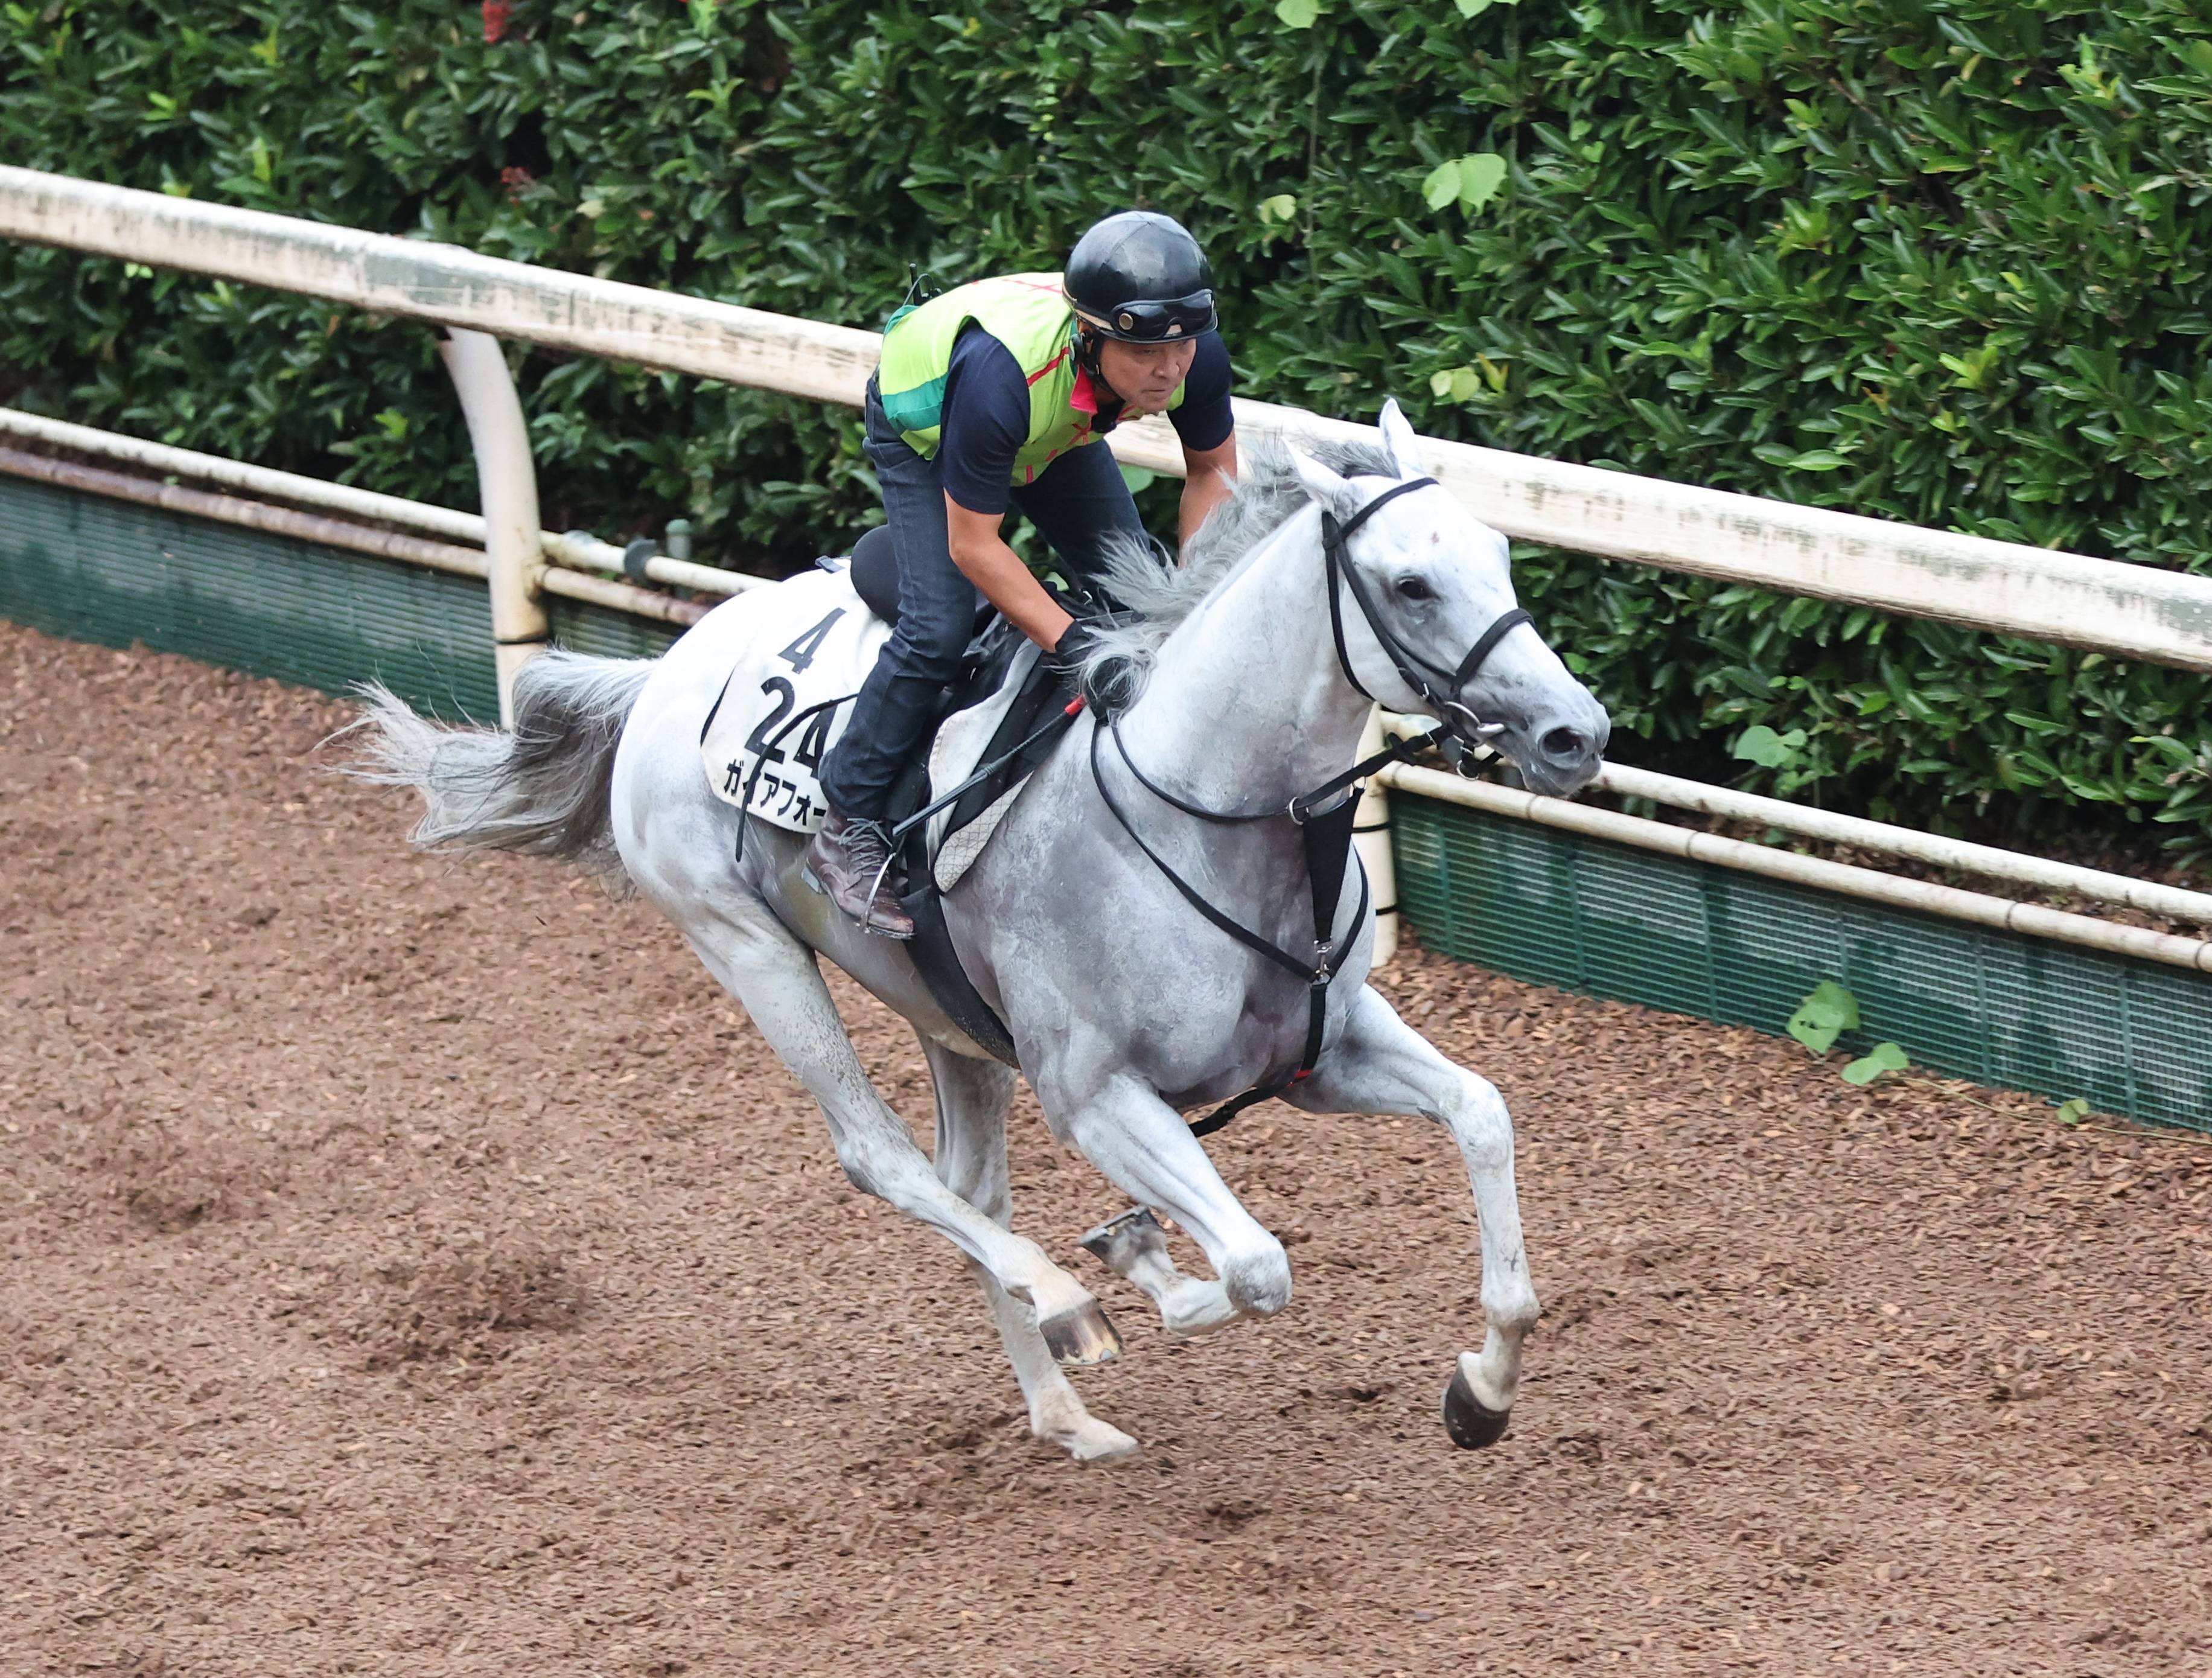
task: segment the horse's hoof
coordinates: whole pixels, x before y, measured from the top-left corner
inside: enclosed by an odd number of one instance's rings
[[[1102,1306],[1095,1300],[1040,1322],[1038,1329],[1060,1367],[1093,1366],[1113,1359],[1122,1351],[1122,1341]]]
[[[1137,1207],[1110,1219],[1080,1237],[1077,1244],[1119,1274],[1127,1275],[1130,1268],[1145,1255],[1156,1250],[1164,1254],[1164,1232],[1149,1207]]]
[[[1465,1450],[1480,1449],[1496,1443],[1507,1430],[1511,1411],[1492,1410],[1478,1400],[1463,1367],[1456,1367],[1443,1396],[1443,1420],[1454,1445]]]
[[[1103,1463],[1118,1461],[1136,1454],[1140,1448],[1139,1441],[1107,1423],[1091,1418],[1081,1428],[1051,1435],[1053,1442],[1062,1446],[1077,1462]]]

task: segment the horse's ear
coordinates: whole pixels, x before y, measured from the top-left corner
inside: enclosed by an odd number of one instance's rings
[[[1310,497],[1325,510],[1334,514],[1340,520],[1350,517],[1362,502],[1358,489],[1348,480],[1293,446],[1289,450],[1291,459]]]
[[[1419,439],[1394,398],[1387,399],[1378,421],[1385,449],[1389,457],[1395,474],[1401,481],[1417,476],[1422,469]]]

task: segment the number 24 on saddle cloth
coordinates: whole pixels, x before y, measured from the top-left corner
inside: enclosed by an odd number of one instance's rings
[[[822,827],[825,806],[817,775],[820,762],[848,724],[853,700],[891,630],[860,601],[845,573],[816,570],[741,596],[748,622],[745,646],[703,728],[701,743],[704,767],[717,796],[767,823],[806,835]]]

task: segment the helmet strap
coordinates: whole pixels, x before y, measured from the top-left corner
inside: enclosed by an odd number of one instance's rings
[[[1076,324],[1076,356],[1079,364],[1090,378],[1098,399],[1100,420],[1110,424],[1118,419],[1127,402],[1112,386],[1103,372],[1102,360],[1103,337],[1079,318]]]

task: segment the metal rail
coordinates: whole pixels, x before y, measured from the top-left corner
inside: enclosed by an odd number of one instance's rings
[[[1394,789],[1545,825],[1952,919],[2026,933],[2063,942],[2203,972],[2212,972],[2212,942],[2180,937],[1928,882],[1910,879],[1458,776],[1449,772],[1394,763],[1376,775]]]
[[[2212,579],[2062,553],[1430,439],[1426,465],[1483,520],[1514,537],[1619,559],[2197,670],[2212,671]],[[0,167],[0,235],[225,277],[375,310],[815,399],[858,404],[880,342],[870,332],[485,257],[455,246],[391,237],[13,167]],[[1282,407],[1240,401],[1237,416],[1245,437],[1374,436],[1373,430]],[[1182,471],[1182,453],[1164,421],[1120,427],[1109,440],[1122,461],[1175,475]]]
[[[482,581],[489,577],[489,562],[484,551],[288,508],[167,483],[0,447],[0,473],[277,534],[319,544],[393,559]],[[704,616],[709,605],[574,570],[545,567],[539,575],[543,591],[685,626]]]
[[[487,524],[481,515],[142,440],[0,406],[0,434],[204,483],[445,538],[483,549]],[[700,593],[727,596],[767,584],[767,579],[656,554],[642,566],[647,580]],[[581,532],[539,532],[538,551],[548,562],[589,573],[625,573],[624,550]],[[397,554],[397,550],[372,544],[381,533],[344,520],[331,520],[332,535],[316,538],[362,551]],[[246,523],[244,509],[264,505],[229,497],[209,497],[214,506],[195,506],[206,517]],[[107,474],[118,484],[100,490],[125,499],[142,499],[135,487],[150,487],[143,477]],[[487,575],[480,553],[465,574],[481,578]],[[19,476],[40,476],[37,469],[0,465]],[[12,460],[35,461],[43,458],[6,450]],[[453,565],[422,560],[451,570]]]

